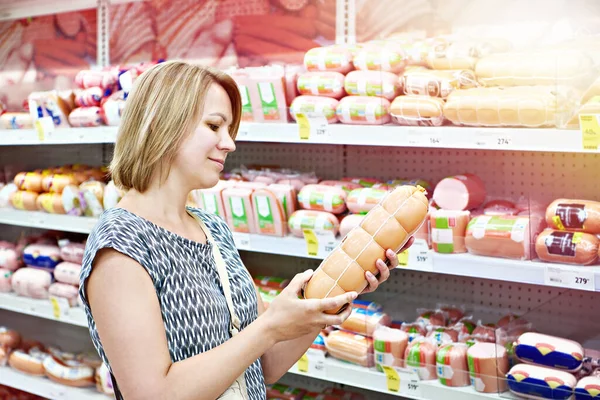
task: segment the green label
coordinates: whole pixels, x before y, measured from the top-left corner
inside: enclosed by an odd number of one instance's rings
[[[230,197],[229,199],[230,207],[232,214],[233,219],[234,227],[237,228],[241,226],[245,228],[248,224],[245,207],[242,198],[238,197]]]
[[[416,343],[416,344],[412,346],[410,350],[406,361],[409,366],[414,367],[420,367],[421,365],[420,352],[420,343]]]
[[[471,378],[475,378],[476,371],[475,370],[475,363],[474,359],[472,355],[468,354],[467,356],[468,366],[470,373]]]
[[[259,225],[261,231],[266,230],[272,230],[274,227],[274,220],[271,209],[270,200],[265,196],[256,196],[256,213]]]
[[[440,236],[448,240],[444,242],[437,242],[437,252],[440,253],[446,253],[446,254],[454,252],[454,246],[453,233],[449,223],[449,218],[445,217],[435,217],[434,220],[434,228],[442,232],[438,232],[438,239]]]
[[[248,90],[248,88],[244,85],[240,85],[238,86],[239,88],[241,97],[242,105],[242,114],[243,118],[248,119],[252,119],[252,105]]]
[[[440,381],[441,384],[446,385],[448,384],[447,379],[443,374],[444,370],[445,362],[447,354],[452,348],[452,345],[448,345],[438,350],[436,358],[436,361],[438,365],[438,377]]]
[[[382,340],[374,340],[374,350],[380,352],[385,353],[386,351],[386,342]]]
[[[264,117],[268,120],[279,119],[279,113],[277,100],[275,94],[274,88],[272,83],[265,82],[261,82],[257,84],[257,85],[261,101],[261,104]]]
[[[204,209],[208,212],[215,215],[219,215],[219,213],[216,201],[216,197],[214,194],[210,194],[202,193],[202,197],[204,206]]]

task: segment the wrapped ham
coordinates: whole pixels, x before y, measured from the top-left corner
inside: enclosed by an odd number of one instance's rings
[[[472,383],[476,391],[484,393],[500,393],[506,391],[507,387],[505,377],[509,368],[508,355],[505,347],[492,343],[477,343],[470,347],[467,353],[469,370]]]
[[[354,67],[352,62],[353,56],[350,50],[342,46],[327,46],[323,47],[317,47],[309,50],[304,57],[304,66],[309,71],[336,71],[345,74],[351,71]]]
[[[314,231],[318,231],[322,233],[330,231],[333,236],[337,236],[340,227],[338,219],[331,213],[322,211],[302,210],[297,210],[289,217],[288,224],[288,228],[293,235],[297,237],[303,237],[303,229],[309,229]]]
[[[419,338],[412,341],[408,346],[405,353],[405,366],[418,374],[421,380],[435,380],[437,376],[436,359],[437,345],[426,339],[422,338]]]
[[[404,367],[404,357],[406,349],[408,345],[408,334],[401,330],[392,328],[385,326],[378,326],[373,334],[374,346],[375,364],[380,371],[383,371],[381,367],[385,366]]]
[[[470,215],[470,211],[436,210],[430,211],[430,218],[431,240],[434,251],[440,253],[452,254],[453,253],[466,253],[467,249],[465,242],[466,229],[469,221]]]
[[[360,96],[348,96],[340,100],[336,111],[339,122],[347,124],[372,125],[381,125],[390,122],[390,113],[389,115],[390,102],[386,99],[378,97]]]
[[[407,96],[398,96],[392,103],[390,107],[390,113],[393,121],[399,125],[416,126],[442,126],[445,120],[443,111],[444,105],[444,101],[438,98],[426,96],[420,96],[411,95]]]
[[[469,386],[470,384],[469,372],[467,364],[467,354],[468,346],[461,343],[449,343],[439,348],[436,355],[437,375],[439,380],[442,385],[452,387],[460,387]]]
[[[348,95],[361,96],[373,96],[386,98],[387,100],[391,101],[399,94],[398,79],[397,75],[389,72],[381,71],[352,71],[345,77],[344,84],[345,91]]]
[[[330,97],[336,99],[340,99],[345,95],[344,84],[345,79],[344,75],[338,72],[328,71],[323,71],[319,72],[305,72],[298,77],[297,87],[300,94],[303,95],[308,95]]]
[[[469,223],[466,230],[465,241],[466,247],[471,254],[495,257],[508,258],[520,260],[527,260],[531,258],[531,249],[530,226],[528,217],[520,217],[508,216],[479,216],[472,219]]]
[[[443,178],[436,186],[433,195],[433,199],[440,208],[450,210],[472,210],[481,206],[484,202],[487,194],[484,183],[478,176],[468,173]]]
[[[316,115],[325,118],[329,124],[338,123],[338,118],[336,112],[337,107],[339,103],[336,99],[328,97],[324,97],[309,95],[302,95],[295,98],[291,104],[290,109],[291,116],[296,122],[298,114],[305,114]]]

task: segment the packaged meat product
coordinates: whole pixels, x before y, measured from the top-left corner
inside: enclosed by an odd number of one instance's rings
[[[600,234],[600,202],[585,200],[561,199],[557,199],[548,206],[546,212],[546,222],[549,228],[560,230],[565,230],[579,232],[585,232],[593,234]]]
[[[114,394],[114,389],[110,372],[107,366],[103,362],[102,365],[96,369],[94,379],[96,384],[96,388],[100,393],[105,394],[110,396]]]
[[[104,191],[103,198],[103,205],[105,210],[115,207],[123,196],[124,192],[120,189],[115,186],[114,181],[111,180],[106,186]]]
[[[479,83],[485,86],[499,86],[503,87],[514,86],[528,86],[545,85],[549,86],[562,85],[578,87],[583,87],[589,83],[593,76],[594,70],[594,62],[586,53],[578,50],[562,50],[560,51],[535,51],[494,54],[484,57],[477,62],[475,70]]]
[[[309,72],[302,73],[298,78],[297,87],[301,95],[308,95],[330,97],[335,99],[339,99],[345,96],[344,85],[345,76],[339,72],[329,71]]]
[[[9,366],[20,372],[34,376],[45,376],[45,371],[43,365],[43,361],[49,355],[36,349],[33,349],[27,352],[20,350],[15,350],[10,354],[8,362]]]
[[[567,400],[571,398],[573,394],[573,390],[576,385],[576,378],[570,373],[549,368],[532,365],[522,364],[518,364],[511,368],[507,375],[508,386],[511,392],[518,396],[533,399],[537,399],[541,400],[546,399]]]
[[[438,210],[433,209],[430,213],[430,220],[431,238],[432,246],[435,252],[448,254],[457,253],[467,253],[467,248],[465,242],[466,229],[469,221],[470,215],[470,211]]]
[[[459,69],[474,70],[479,59],[490,54],[505,52],[511,49],[512,45],[508,40],[488,38],[479,40],[456,38],[434,38],[430,46],[431,50],[426,57],[426,64],[429,68],[439,70],[454,70]]]
[[[42,92],[32,92],[28,97],[28,106],[33,122],[44,117],[51,117],[55,127],[60,128],[69,128],[67,117],[72,109],[63,98],[59,94],[55,89],[50,91]]]
[[[12,280],[12,290],[19,295],[39,299],[48,299],[48,289],[52,281],[52,276],[49,271],[32,268],[21,268],[13,273]]]
[[[49,285],[48,292],[49,296],[53,296],[62,298],[67,299],[70,306],[73,307],[77,306],[78,300],[78,287],[73,285],[57,282]]]
[[[79,90],[75,91],[75,105],[78,107],[85,107],[100,106],[104,95],[102,88],[98,87],[92,87],[87,89]]]
[[[373,346],[373,339],[360,335],[344,331],[334,331],[329,334],[326,339],[326,346],[328,354],[338,359],[366,367],[374,367]]]
[[[10,271],[14,271],[22,266],[21,258],[16,248],[12,243],[4,242],[0,241],[0,268],[2,268]]]
[[[419,314],[417,318],[416,322],[422,323],[425,327],[436,326],[446,326],[448,322],[448,315],[440,310],[418,310]]]
[[[336,111],[339,101],[330,97],[323,97],[308,95],[302,95],[295,98],[291,104],[290,109],[290,114],[295,122],[297,119],[297,115],[301,113],[304,114],[311,114],[323,117],[331,124],[339,122]]]
[[[346,192],[335,187],[315,184],[310,184],[303,187],[298,194],[298,202],[301,207],[308,210],[319,211],[326,211],[335,214],[340,214],[347,210],[345,201],[347,196]]]
[[[575,397],[574,400],[587,400],[597,398],[600,391],[600,377],[596,376],[587,376],[578,381],[575,387],[574,392]]]
[[[224,220],[226,217],[226,208],[223,199],[222,193],[225,188],[233,186],[232,182],[229,182],[220,180],[215,186],[211,188],[192,191],[192,195],[198,207],[214,215],[221,216]]]
[[[109,126],[119,126],[123,112],[126,102],[126,95],[124,91],[119,91],[112,94],[102,102],[102,114],[104,123]]]
[[[103,204],[104,192],[106,185],[104,182],[94,180],[80,183],[79,188],[85,201],[85,209],[82,211],[85,216],[98,218],[104,210]]]
[[[447,316],[447,324],[455,324],[465,317],[465,311],[461,307],[446,305],[439,305],[439,310]]]
[[[38,210],[37,206],[37,202],[38,193],[30,191],[17,191],[10,193],[9,198],[11,204],[14,208],[19,210],[34,211]]]
[[[284,237],[287,233],[287,223],[282,205],[274,192],[268,189],[257,189],[252,194],[251,201],[255,208],[255,231],[260,234],[273,236]]]
[[[225,214],[229,226],[234,232],[249,233],[256,233],[255,215],[253,210],[251,197],[253,190],[251,189],[239,188],[227,188],[222,191],[223,200],[225,207]]]
[[[304,66],[309,71],[335,71],[345,74],[354,69],[352,52],[348,49],[341,46],[327,46],[323,47],[317,47],[309,50],[304,57]]]
[[[57,245],[36,244],[32,244],[25,247],[23,251],[23,261],[27,266],[39,268],[43,268],[53,270],[57,264],[61,261],[60,254],[60,250]]]
[[[472,210],[481,206],[484,202],[487,195],[484,182],[478,176],[468,173],[452,176],[443,179],[437,184],[433,193],[433,199],[440,208],[450,210]]]
[[[365,71],[369,70],[395,73],[399,73],[407,66],[407,57],[404,53],[401,48],[386,47],[375,45],[368,45],[358,50],[353,60],[354,65],[357,69]]]
[[[11,291],[12,291],[12,279],[13,271],[4,268],[0,268],[0,293],[7,293]]]
[[[337,236],[340,227],[338,219],[332,214],[328,212],[307,210],[298,210],[291,215],[288,221],[288,227],[293,236],[300,237],[304,237],[303,233],[303,229],[308,229],[323,232],[329,231],[335,236]]]
[[[424,338],[416,338],[408,346],[405,353],[405,366],[419,375],[421,380],[435,380],[437,377],[436,361],[437,345]]]
[[[455,343],[459,342],[459,337],[461,330],[459,326],[448,327],[442,326],[437,326],[433,325],[433,326],[428,327],[429,333],[425,336],[430,339],[439,346],[443,346],[450,343]]]
[[[528,217],[504,216],[489,216],[486,215],[473,218],[467,226],[465,240],[465,244],[469,253],[477,255],[524,260],[531,260],[531,249],[532,245],[530,233],[531,229]]]
[[[477,392],[488,393],[501,393],[506,391],[507,387],[505,377],[509,369],[508,355],[505,347],[492,343],[477,343],[470,347],[467,353],[468,366],[472,385]]]
[[[363,188],[359,189],[356,189],[350,192],[346,201],[349,211],[356,214],[366,214],[381,202],[382,199],[388,194],[387,190],[368,188]]]
[[[380,125],[390,122],[390,113],[389,115],[390,102],[386,99],[378,97],[358,96],[350,96],[342,98],[336,110],[337,116],[341,123],[351,124],[374,125]]]
[[[64,188],[70,185],[80,185],[76,178],[74,174],[66,173],[58,173],[56,174],[49,174],[43,177],[42,184],[42,191],[47,192],[57,193],[59,194],[63,192]]]
[[[78,387],[95,386],[95,370],[92,368],[76,361],[72,360],[61,360],[60,358],[50,355],[45,358],[43,362],[43,366],[46,376],[51,380],[60,384],[73,387]]]
[[[355,96],[373,96],[385,98],[391,102],[399,93],[398,81],[398,76],[390,72],[380,71],[352,71],[346,75],[344,82],[344,87],[347,94]]]
[[[427,332],[426,328],[424,323],[420,322],[416,322],[412,323],[402,323],[400,329],[408,334],[409,342],[410,343],[415,339],[426,336]]]
[[[395,252],[399,251],[425,220],[428,209],[428,202],[424,194],[424,189],[410,186],[402,186],[392,192],[375,208],[370,211],[359,226],[351,231],[333,251],[326,257],[307,284],[304,292],[305,298],[324,298],[350,291],[362,292],[368,283],[365,277],[365,270],[377,274],[376,260],[380,259],[385,260],[385,250],[390,249]],[[333,313],[340,310],[328,310]]]
[[[36,206],[38,210],[53,214],[65,214],[66,212],[63,206],[62,201],[62,195],[57,193],[41,193],[36,199]]]
[[[575,106],[575,101],[569,91],[559,89],[555,86],[522,86],[524,87],[480,88],[475,88],[456,91],[450,94],[444,108],[444,116],[455,125],[497,127],[526,127],[535,128],[563,126],[571,116]]]
[[[414,126],[442,126],[445,120],[443,112],[444,102],[443,100],[435,97],[409,95],[405,96],[399,96],[395,98],[390,107],[390,112],[393,122],[401,125]]]
[[[373,333],[375,364],[379,371],[383,372],[382,366],[404,367],[404,357],[409,338],[407,333],[399,329],[396,329],[385,326],[378,326]]]
[[[357,183],[351,182],[343,181],[325,180],[327,181],[322,181],[318,183],[321,185],[332,186],[337,187],[343,190],[348,193],[356,189],[359,189],[363,187],[363,186]]]
[[[53,272],[54,277],[57,281],[65,284],[74,285],[79,285],[79,276],[81,269],[81,264],[67,261],[64,261],[58,264],[57,264]],[[68,257],[72,260],[78,258],[74,256],[75,257]],[[61,254],[63,254],[64,246],[61,250]]]
[[[478,323],[476,327],[473,331],[471,335],[467,338],[466,343],[471,344],[480,342],[493,343],[501,343],[505,341],[505,340],[502,330],[498,329],[495,325],[491,324],[489,325],[485,325]]]
[[[364,215],[354,214],[350,214],[343,218],[340,224],[340,235],[343,239],[350,231],[360,225],[364,218]]]
[[[386,313],[373,311],[362,308],[353,308],[350,316],[343,322],[339,328],[347,331],[365,336],[372,337],[374,332],[378,326],[389,326],[391,323],[391,318]]]
[[[436,359],[437,375],[439,380],[442,385],[452,387],[464,387],[470,385],[470,380],[467,362],[467,354],[468,346],[461,343],[451,343],[441,346],[437,352]]]
[[[325,340],[326,336],[322,333],[319,333],[315,339],[314,340],[310,347],[312,349],[321,351],[326,354]]]
[[[35,192],[39,193],[45,190],[42,185],[43,178],[44,178],[42,174],[37,172],[19,172],[14,176],[13,182],[17,187],[18,190]]]
[[[292,387],[282,384],[276,383],[267,387],[267,398],[270,399],[293,400],[301,400],[306,392],[304,389],[296,388]]]
[[[367,310],[368,311],[377,313],[378,312],[383,312],[383,306],[380,304],[370,301],[358,299],[355,299],[352,303],[352,307],[354,308]]]
[[[59,241],[60,253],[60,258],[64,261],[70,262],[71,263],[82,264],[85,248],[85,244],[81,243],[72,242],[60,243]]]
[[[347,182],[360,185],[360,187],[370,188],[377,184],[378,184],[382,183],[378,180],[373,178],[361,177],[343,177],[342,180],[343,182]],[[417,185],[412,185],[415,186]]]
[[[483,214],[490,216],[496,216],[517,215],[520,211],[518,207],[513,202],[505,200],[493,200],[486,203],[483,207]]]
[[[118,81],[118,75],[111,71],[101,70],[82,70],[77,73],[75,78],[75,82],[80,88],[87,89],[85,88],[99,87],[103,89],[108,89],[114,86]]]
[[[514,348],[515,354],[522,362],[549,367],[573,373],[578,371],[582,365],[584,354],[584,349],[580,344],[572,340],[555,337],[534,332],[527,332],[519,337]]]
[[[9,329],[3,326],[0,326],[0,346],[5,346],[9,349],[14,349],[18,348],[21,342],[21,335],[17,331]]]
[[[255,98],[251,97],[255,94],[250,92],[253,110],[255,109],[259,110],[258,118],[258,122],[287,122],[288,119],[287,106],[285,94],[285,71],[282,65],[271,65],[267,66],[247,68],[252,82],[256,89]]]
[[[527,325],[531,324],[521,316],[510,313],[498,320],[496,324],[499,328],[510,329],[521,326]]]
[[[18,192],[17,186],[13,183],[9,183],[0,188],[0,208],[8,208],[6,207],[12,206],[11,199],[14,193]]]
[[[404,72],[399,80],[402,93],[406,95],[427,96],[445,99],[455,90],[471,88],[477,86],[477,80],[472,70],[431,70],[423,68],[413,68]]]
[[[538,236],[536,240],[536,252],[539,258],[543,261],[557,263],[577,265],[590,265],[597,262],[600,242],[597,236],[591,234],[580,232],[561,231],[549,229],[544,229]]]
[[[285,221],[296,211],[297,207],[296,203],[297,199],[296,191],[293,186],[289,185],[281,184],[272,184],[268,186],[268,190],[272,191],[276,196],[283,209]]]
[[[7,112],[0,115],[0,129],[33,129],[33,122],[31,114],[22,112]]]

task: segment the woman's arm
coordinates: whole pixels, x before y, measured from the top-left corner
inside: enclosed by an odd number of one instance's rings
[[[325,310],[336,308],[352,301],[356,296],[356,292],[321,300],[299,300],[298,295],[301,288],[308,280],[312,272],[297,275],[264,313],[237,335],[218,347],[176,363],[171,362],[160,306],[153,284],[145,270],[135,261],[111,248],[99,251],[86,286],[87,295],[100,339],[116,379],[125,399],[190,400],[214,399],[220,396],[251,364],[279,342],[291,341],[314,331],[320,326],[341,324],[349,315],[349,311],[335,316],[326,314]]]

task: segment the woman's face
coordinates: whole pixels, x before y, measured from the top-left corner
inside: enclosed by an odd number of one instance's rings
[[[231,152],[235,150],[235,144],[229,133],[229,128],[233,119],[231,103],[227,92],[218,84],[212,84],[207,93],[204,104],[204,109],[199,124],[193,132],[185,139],[173,165],[183,176],[183,178],[195,188],[199,189],[212,187],[217,184],[227,156]]]

